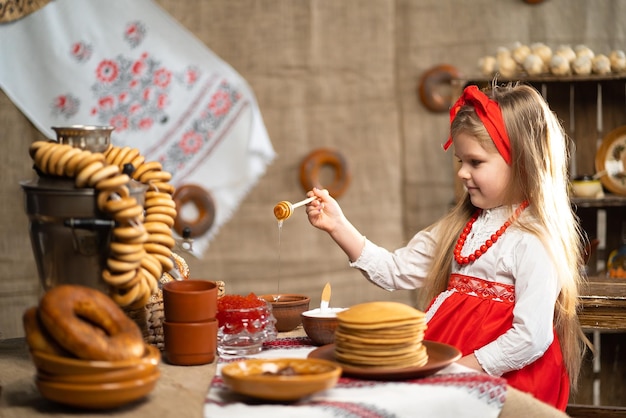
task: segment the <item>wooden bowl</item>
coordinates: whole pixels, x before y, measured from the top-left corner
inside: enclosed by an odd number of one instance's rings
[[[334,343],[335,335],[335,331],[338,325],[338,322],[336,314],[346,309],[347,308],[330,308],[322,310],[317,308],[301,313],[301,319],[304,330],[308,337],[312,340],[314,344],[319,346]]]
[[[318,359],[303,359],[279,358],[277,359],[251,359],[239,361],[225,365],[221,370],[222,377],[226,385],[235,392],[256,398],[275,401],[293,401],[326,389],[332,388],[337,383],[342,372],[342,368],[334,362]]]
[[[298,327],[301,323],[301,313],[309,310],[310,299],[308,296],[300,294],[268,294],[259,296],[263,299],[269,302],[272,306],[272,313],[276,320],[276,324],[275,325],[278,332],[284,332],[291,331]]]

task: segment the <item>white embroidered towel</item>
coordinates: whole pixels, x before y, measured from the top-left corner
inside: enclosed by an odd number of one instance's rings
[[[0,25],[0,87],[40,131],[50,138],[57,137],[50,127],[76,125],[113,125],[112,143],[117,146],[129,146],[139,149],[148,161],[160,161],[164,170],[171,172],[173,185],[196,184],[208,190],[215,204],[215,222],[207,233],[194,239],[194,255],[201,257],[222,225],[229,220],[247,193],[263,174],[275,155],[253,92],[240,75],[151,0],[55,0],[39,10],[17,21]]]

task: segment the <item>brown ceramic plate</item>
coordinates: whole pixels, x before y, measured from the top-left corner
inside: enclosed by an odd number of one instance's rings
[[[221,370],[221,374],[224,381],[234,392],[261,399],[276,401],[293,401],[320,391],[331,388],[337,383],[341,374],[341,368],[337,363],[321,359],[278,358],[276,359],[249,359],[227,364]],[[290,370],[291,374],[281,374],[286,370]]]
[[[607,174],[603,175],[600,179],[605,188],[614,193],[622,195],[626,195],[626,172],[623,171],[626,166],[626,124],[611,131],[604,137],[603,141],[596,154],[595,161],[596,172],[601,172],[607,169]]]
[[[97,371],[93,373],[73,374],[51,374],[39,369],[37,373],[37,378],[41,380],[69,383],[82,384],[112,383],[134,379],[140,379],[152,375],[157,367],[157,364],[143,363],[137,365],[117,370],[107,371]]]
[[[150,364],[155,365],[159,363],[161,359],[160,351],[154,346],[146,344],[144,356],[139,359],[115,361],[96,361],[79,359],[60,356],[35,350],[31,351],[31,357],[35,366],[38,370],[48,374],[59,375],[92,374],[99,372],[121,370],[131,367],[135,367],[141,364]]]
[[[334,344],[326,345],[318,348],[309,353],[308,357],[334,361],[342,367],[344,375],[363,379],[374,380],[399,380],[423,377],[433,374],[461,358],[461,352],[456,348],[447,344],[430,341],[423,341],[428,353],[428,361],[424,366],[418,367],[389,368],[387,367],[361,367],[345,364],[336,360],[334,352],[335,348]]]
[[[66,405],[89,409],[104,409],[113,408],[127,404],[142,398],[153,390],[160,375],[159,369],[155,369],[153,373],[146,377],[138,379],[134,379],[110,383],[87,384],[81,383],[68,383],[44,380],[37,378],[35,380],[36,385],[43,397],[49,400]]]

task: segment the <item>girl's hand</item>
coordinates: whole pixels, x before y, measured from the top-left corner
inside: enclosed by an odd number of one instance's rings
[[[309,197],[317,197],[317,199],[306,205],[306,212],[310,223],[317,228],[330,233],[337,228],[344,216],[340,207],[336,200],[332,197],[326,189],[321,190],[316,188],[314,188],[306,194]]]

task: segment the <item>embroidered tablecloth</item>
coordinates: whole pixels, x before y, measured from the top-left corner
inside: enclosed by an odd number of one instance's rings
[[[293,403],[277,403],[265,402],[240,395],[230,391],[221,378],[220,371],[224,364],[242,359],[228,356],[219,358],[216,376],[212,381],[206,400],[204,417],[226,416],[233,418],[296,417],[300,418],[337,417],[372,418],[383,417],[427,417],[446,418],[473,417],[480,418],[499,417],[506,395],[506,383],[504,379],[477,373],[457,364],[452,364],[433,375],[424,378],[400,381],[385,381],[365,380],[342,377],[334,388],[313,395]],[[259,358],[305,358],[315,348],[307,337],[280,339],[265,345],[263,352],[250,357]]]
[[[49,138],[56,138],[52,126],[89,125],[113,125],[112,141],[114,145],[135,147],[150,161],[161,161],[164,170],[171,172],[173,185],[191,184],[200,185],[210,193],[215,205],[215,218],[212,229],[194,241],[194,255],[201,256],[211,239],[231,216],[249,190],[264,172],[275,156],[253,93],[240,75],[151,0],[55,0],[20,20],[0,25],[0,87],[37,128]],[[198,213],[190,213],[185,219],[195,219]]]

